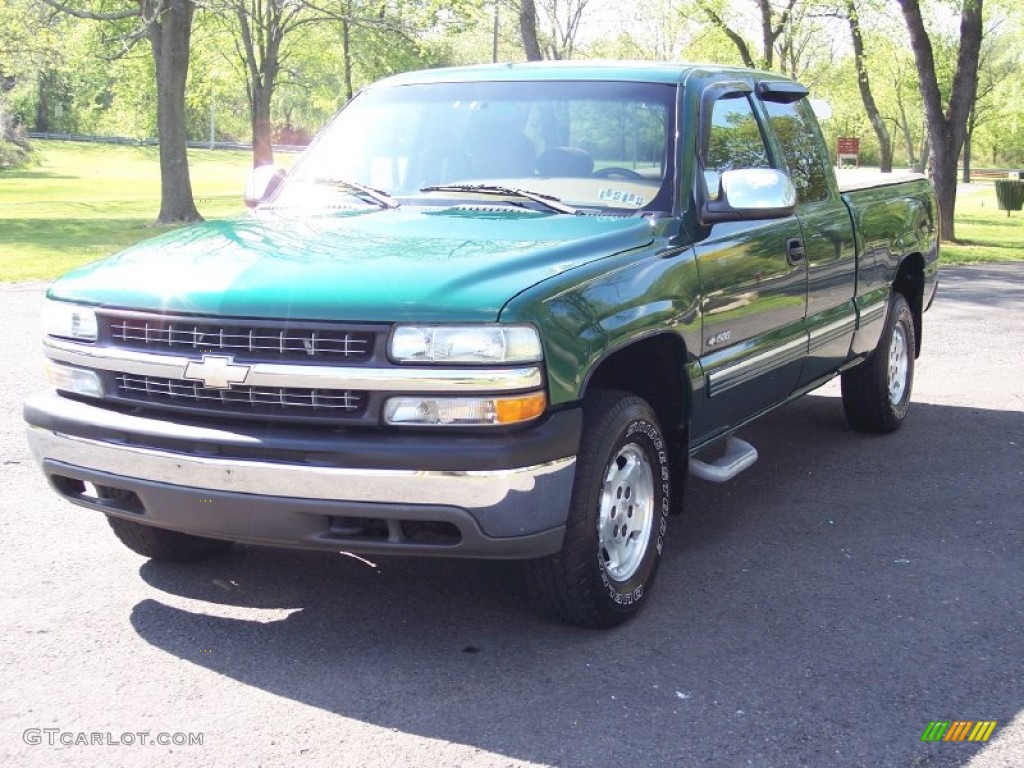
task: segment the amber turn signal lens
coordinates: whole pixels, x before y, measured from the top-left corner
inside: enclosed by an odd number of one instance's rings
[[[542,414],[546,406],[546,397],[544,393],[536,393],[517,398],[504,398],[495,400],[496,420],[498,424],[512,424],[536,418]]]

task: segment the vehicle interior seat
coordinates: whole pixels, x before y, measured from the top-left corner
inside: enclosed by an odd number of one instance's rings
[[[590,176],[594,168],[594,160],[588,151],[575,147],[550,147],[542,152],[537,160],[537,171],[540,176],[551,177],[585,177]]]
[[[537,157],[535,145],[523,132],[513,129],[500,128],[479,135],[467,151],[468,161],[467,178],[483,179],[494,178],[519,178],[533,176]]]

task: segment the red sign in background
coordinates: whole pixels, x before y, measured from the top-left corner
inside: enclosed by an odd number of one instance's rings
[[[841,166],[843,159],[853,159],[859,168],[859,151],[860,139],[857,137],[837,137],[837,160]]]

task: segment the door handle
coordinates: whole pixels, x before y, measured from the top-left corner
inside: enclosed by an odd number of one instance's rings
[[[787,260],[790,265],[795,265],[804,260],[805,256],[805,250],[803,241],[799,238],[792,238],[787,241]]]

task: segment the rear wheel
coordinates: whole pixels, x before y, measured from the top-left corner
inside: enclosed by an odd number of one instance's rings
[[[649,597],[664,542],[670,501],[670,477],[667,446],[655,415],[645,400],[621,391],[597,391],[588,396],[584,406],[584,427],[576,467],[576,475],[563,549],[558,554],[528,563],[528,580],[539,607],[563,621],[587,627],[610,627],[620,624],[637,613]]]
[[[872,433],[886,433],[894,431],[902,425],[909,408],[913,382],[916,343],[913,316],[905,298],[895,292],[891,298],[885,326],[878,345],[865,362],[843,373],[841,379],[843,405],[848,422],[854,430]]]
[[[142,524],[119,517],[108,516],[108,522],[118,539],[127,547],[138,554],[154,560],[175,562],[194,561],[209,558],[227,551],[232,547],[232,542],[228,541],[195,536]]]

